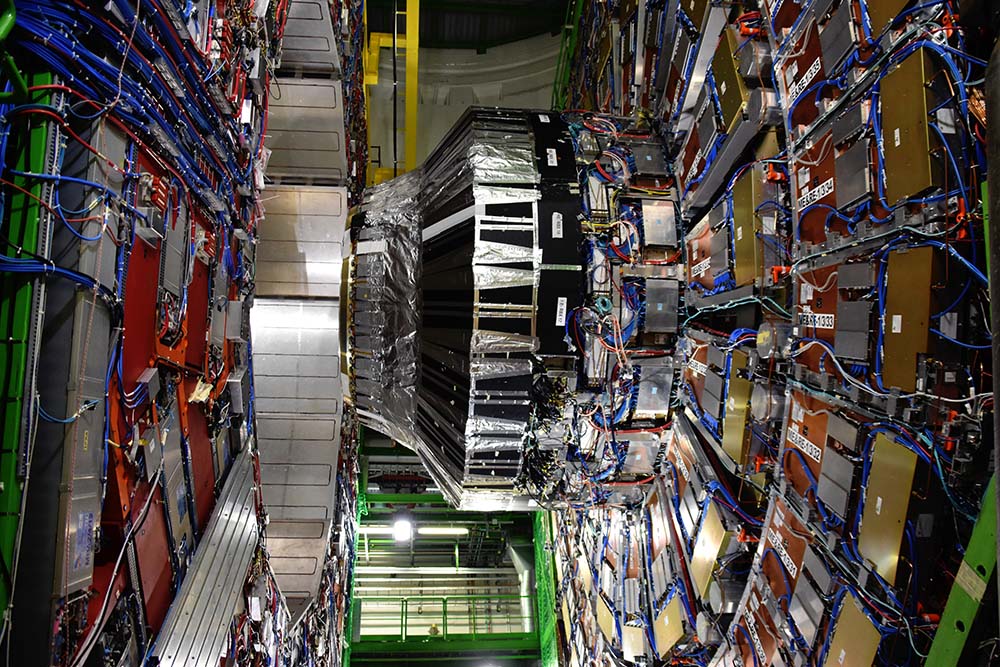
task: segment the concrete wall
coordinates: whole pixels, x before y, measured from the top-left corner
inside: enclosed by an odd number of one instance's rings
[[[419,66],[418,163],[422,161],[465,110],[472,105],[540,108],[549,108],[560,43],[559,36],[544,35],[490,49],[482,54],[472,50],[421,49]],[[392,58],[390,49],[383,49],[379,61],[379,84],[370,88],[370,133],[372,146],[382,146],[382,166],[392,168]],[[404,90],[405,64],[401,52],[398,62],[398,159],[401,170],[404,163],[404,142],[403,129],[405,121]]]

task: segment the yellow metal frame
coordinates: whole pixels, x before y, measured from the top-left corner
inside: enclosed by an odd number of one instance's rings
[[[398,12],[406,16],[405,34],[396,36],[396,49],[405,50],[405,69],[404,73],[405,89],[404,136],[404,171],[411,171],[416,168],[417,136],[417,124],[419,93],[418,85],[420,0],[405,0],[406,10]],[[367,3],[365,13],[366,48],[363,57],[366,119],[370,121],[370,101],[367,87],[377,85],[379,81],[379,66],[380,52],[382,48],[393,48],[393,35],[389,33],[367,33]],[[369,185],[380,183],[391,178],[393,170],[389,168],[378,168],[371,164],[368,173]],[[369,142],[369,156],[372,147]]]

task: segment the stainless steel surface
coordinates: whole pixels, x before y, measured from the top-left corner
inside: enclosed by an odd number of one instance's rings
[[[253,469],[249,451],[245,449],[237,459],[224,486],[215,512],[207,527],[200,546],[160,632],[153,654],[162,667],[184,666],[189,667],[218,665],[227,648],[229,625],[238,603],[247,570],[257,542],[258,529],[253,490]]]
[[[281,186],[268,188],[265,202],[266,216],[261,226],[256,271],[256,292],[258,296],[300,296],[338,298],[340,293],[342,251],[341,244],[348,209],[346,187],[328,187]]]
[[[291,299],[257,299],[251,312],[253,337],[256,404],[263,493],[269,515],[268,542],[273,567],[282,592],[286,595],[293,619],[308,603],[318,586],[326,553],[335,499],[342,394],[339,364],[338,306],[336,301],[303,301]]]
[[[282,45],[281,61],[279,71],[307,72],[311,75],[326,75],[339,80],[341,69],[330,13],[332,8],[327,0],[292,0],[289,7]]]
[[[268,147],[273,151],[269,160],[267,174],[270,179],[286,183],[299,183],[337,185],[344,183],[347,177],[346,153],[344,142],[344,115],[340,82],[327,79],[296,79],[280,77],[273,81],[268,131]]]

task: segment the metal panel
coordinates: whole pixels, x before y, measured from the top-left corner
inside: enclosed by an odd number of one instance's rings
[[[256,269],[256,292],[258,296],[301,296],[338,298],[340,292],[342,251],[341,244],[348,212],[346,187],[269,187],[266,208],[266,218],[260,228],[260,239]]]
[[[344,118],[341,85],[338,81],[319,79],[304,79],[276,78],[272,89],[280,92],[271,97],[269,121],[269,147],[272,151],[268,164],[268,177],[283,182],[338,185],[344,183],[347,177],[346,151],[344,141]]]
[[[339,78],[341,74],[340,60],[337,51],[330,6],[326,0],[291,0],[282,43],[281,63],[278,72],[294,71],[307,72],[313,75],[324,74],[334,78]]]
[[[327,548],[335,499],[342,395],[339,361],[339,314],[338,301],[258,298],[251,311],[258,438],[263,497],[269,512],[268,543],[271,563],[293,619],[307,606],[318,587]],[[335,246],[339,262],[339,243]]]
[[[843,605],[837,619],[834,633],[824,665],[836,665],[840,667],[868,667],[872,665],[881,639],[879,631],[861,610],[852,597],[848,596]]]
[[[906,392],[916,391],[916,368],[919,355],[927,353],[929,346],[929,327],[931,323],[931,300],[934,277],[934,248],[922,247],[889,253],[884,328],[884,384],[888,387],[898,387]]]
[[[879,574],[892,585],[895,580],[901,542],[908,510],[917,458],[916,454],[908,449],[891,441],[884,434],[878,434],[871,453],[871,464],[864,504],[861,529],[858,538],[858,548],[862,556],[873,563]]]
[[[253,471],[249,450],[244,450],[235,463],[223,490],[216,510],[209,523],[199,549],[158,637],[153,653],[162,667],[186,665],[215,665],[226,651],[230,623],[239,601],[245,578],[257,541],[258,529],[253,490]]]
[[[882,106],[883,124],[884,169],[886,176],[885,197],[890,205],[932,187],[939,179],[939,168],[930,154],[932,130],[929,125],[928,91],[925,84],[932,78],[934,69],[928,55],[921,52],[902,61],[898,67],[883,78],[881,84],[881,99],[893,101]]]

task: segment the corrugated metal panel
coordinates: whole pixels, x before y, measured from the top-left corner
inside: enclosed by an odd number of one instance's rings
[[[340,187],[279,186],[267,188],[265,198],[266,216],[260,227],[260,241],[258,245],[256,275],[256,290],[258,296],[301,296],[339,298],[342,252],[341,245],[347,214],[347,189]]]
[[[259,450],[264,501],[269,515],[268,542],[272,566],[293,618],[307,605],[317,590],[328,543],[336,486],[336,471],[339,454],[342,393],[339,364],[339,311],[336,299],[312,300],[258,298],[251,312]]]
[[[282,46],[282,57],[278,72],[306,72],[312,74],[323,74],[339,79],[341,74],[340,62],[337,50],[328,0],[293,0],[290,5]]]
[[[165,621],[153,652],[161,667],[217,665],[227,649],[229,625],[235,611],[257,540],[258,529],[253,490],[253,468],[248,449],[244,449],[234,464],[217,506],[179,593]]]
[[[340,82],[326,79],[298,79],[279,77],[273,80],[268,131],[268,146],[272,151],[268,164],[267,176],[277,182],[322,185],[342,185],[347,177],[346,154],[344,142],[344,115]]]

